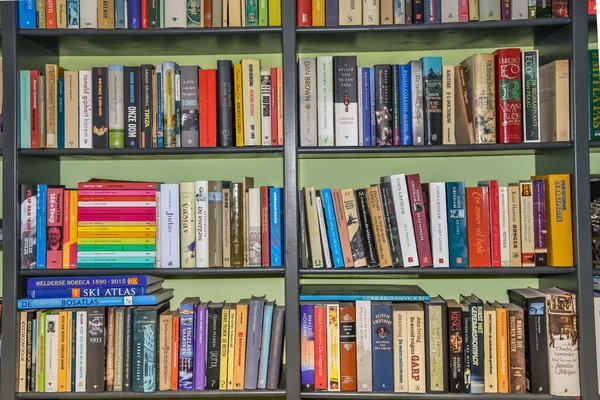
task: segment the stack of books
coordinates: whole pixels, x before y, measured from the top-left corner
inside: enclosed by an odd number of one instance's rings
[[[62,29],[87,29],[91,28],[108,29],[197,28],[256,26],[281,26],[281,0],[168,0],[122,0],[54,0],[19,0],[19,28]]]
[[[360,287],[337,285],[306,285],[301,288],[301,303],[300,322],[301,336],[302,390],[415,393],[513,393],[551,394],[558,396],[576,396],[580,395],[576,295],[558,288],[538,289],[512,289],[508,291],[510,303],[486,302],[474,295],[461,295],[460,302],[438,296],[429,298],[420,288],[408,286],[364,285]]]
[[[181,66],[173,62],[135,66],[112,64],[107,67],[95,67],[87,71],[67,71],[57,64],[46,64],[44,71],[20,70],[20,148],[162,148],[187,147],[270,146],[283,144],[283,80],[281,67],[261,71],[261,61],[257,59],[245,59],[234,65],[230,60],[218,60],[216,69],[203,69],[196,66]]]
[[[381,183],[362,189],[324,189],[317,191],[311,186],[300,191],[300,232],[302,268],[329,268],[446,267],[455,268],[478,267],[534,267],[538,266],[573,267],[573,244],[571,219],[570,176],[566,174],[539,176],[506,186],[500,186],[497,180],[481,181],[477,187],[465,187],[465,182],[437,182],[422,184],[419,174],[399,174],[381,178]]]
[[[539,50],[522,51],[517,48],[504,48],[492,53],[476,54],[466,59],[457,66],[443,65],[442,57],[430,56],[404,64],[382,64],[371,67],[358,68],[356,56],[325,56],[299,58],[300,146],[389,146],[551,142],[570,141],[569,60],[557,60],[539,67]]]

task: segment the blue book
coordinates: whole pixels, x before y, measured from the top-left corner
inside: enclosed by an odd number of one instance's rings
[[[371,125],[370,129],[371,137],[371,146],[376,146],[376,136],[377,132],[376,119],[376,83],[375,70],[374,66],[369,68],[370,88],[370,117]]]
[[[283,209],[282,188],[269,188],[270,206],[270,251],[271,267],[282,267],[283,243],[283,224],[282,218],[283,214],[282,209]]]
[[[399,23],[404,24],[405,22],[405,9],[404,0],[394,0],[394,24],[398,24]]]
[[[262,338],[259,369],[257,389],[266,389],[267,378],[269,358],[269,352],[271,340],[272,323],[275,304],[274,302],[267,302],[264,307],[263,317]]]
[[[465,182],[446,182],[446,194],[448,229],[449,259],[449,264],[451,268],[467,268],[469,263],[466,213]]]
[[[79,15],[80,11],[79,0],[67,0],[67,11],[68,15],[67,20],[67,27],[71,29],[79,29],[80,21]]]
[[[325,26],[339,26],[339,0],[326,0],[325,9]]]
[[[65,106],[64,108],[65,101],[64,78],[62,77],[57,79],[58,102],[57,119],[58,146],[58,148],[65,148]]]
[[[31,148],[31,90],[30,86],[31,80],[31,74],[29,70],[23,70],[19,72],[20,80],[20,88],[19,92],[20,102],[20,148]]]
[[[434,23],[438,24],[441,23],[441,16],[442,12],[441,7],[441,0],[434,0],[435,2],[434,21]]]
[[[399,94],[400,112],[401,141],[401,145],[408,146],[413,144],[412,123],[411,86],[411,71],[410,64],[400,65],[400,90]]]
[[[83,289],[86,288],[120,288],[145,287],[163,282],[163,278],[144,275],[125,275],[121,276],[101,276],[79,277],[59,277],[37,278],[27,278],[27,289],[48,289],[71,288]]]
[[[31,299],[71,298],[94,297],[113,297],[136,296],[146,295],[155,291],[158,285],[150,289],[147,287],[108,287],[86,288],[81,289],[77,288],[37,289],[27,290],[27,297]]]
[[[483,302],[477,297],[473,295],[467,296],[461,295],[461,303],[468,307],[470,316],[469,325],[470,339],[469,337],[470,349],[471,379],[471,393],[484,393],[484,341],[483,334],[484,330],[483,325]]]
[[[46,269],[46,229],[47,221],[46,217],[47,213],[47,185],[41,184],[37,186],[37,211],[36,250],[37,255],[36,258],[36,269]]]
[[[301,318],[301,391],[314,391],[315,381],[314,356],[315,352],[314,347],[314,305],[310,304],[301,304],[300,316]]]
[[[367,147],[371,146],[371,102],[370,98],[371,94],[370,86],[371,88],[370,79],[370,68],[366,67],[365,68],[361,68],[363,87],[362,91],[363,97],[362,121],[363,125],[363,146]]]
[[[434,10],[432,9],[430,0],[426,0],[421,3],[425,3],[423,5],[423,20],[424,24],[432,24],[433,22],[433,16]]]
[[[371,331],[372,351],[372,364],[373,392],[394,392],[394,365],[392,345],[393,334],[392,313],[392,303],[373,303],[371,307],[371,317],[372,327]]]
[[[141,29],[141,0],[128,0],[127,5],[128,27],[130,29]]]
[[[332,254],[332,260],[335,268],[341,268],[345,267],[341,246],[334,209],[331,189],[327,188],[321,190],[321,195],[323,202],[323,209],[325,217],[329,243]]]
[[[115,28],[120,29],[118,28],[122,29],[126,28],[126,18],[127,16],[125,10],[125,0],[115,0],[114,4],[115,10]]]
[[[22,310],[44,308],[62,308],[91,307],[134,306],[155,305],[168,300],[173,297],[173,289],[163,289],[151,295],[139,296],[106,297],[84,298],[64,298],[42,299],[19,299],[17,302],[18,309]]]
[[[19,0],[19,28],[37,28],[36,11],[36,2],[33,0]]]
[[[157,123],[156,121],[157,129],[157,148],[164,148],[163,119],[163,101],[162,78],[162,64],[156,64],[156,70],[157,102]]]
[[[180,305],[180,338],[179,361],[179,369],[178,390],[194,390],[194,351],[195,313],[196,307],[200,300],[198,297],[186,297]]]

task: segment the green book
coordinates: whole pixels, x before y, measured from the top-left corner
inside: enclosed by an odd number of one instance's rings
[[[125,122],[124,99],[124,66],[119,64],[110,64],[108,67],[108,84],[109,91],[108,95],[109,103],[109,117],[108,115],[110,129],[109,134],[109,148],[123,148],[125,141],[124,134]]]
[[[589,115],[589,130],[589,139],[595,141],[600,140],[600,69],[599,67],[600,63],[598,50],[588,50],[588,73],[590,85],[589,86],[589,102],[590,106]]]
[[[204,0],[187,0],[187,27],[193,27],[195,28],[203,26],[203,21],[204,15],[203,17],[200,1]]]
[[[246,2],[246,26],[257,26],[258,24],[258,1],[260,0],[245,0]]]
[[[268,4],[268,0],[259,0],[259,9],[258,13],[259,19],[259,26],[269,26],[269,15]]]
[[[150,0],[148,6],[148,12],[149,28],[161,28],[161,0]]]
[[[20,121],[21,119],[20,128],[20,148],[31,148],[31,112],[30,79],[30,70],[20,71]]]

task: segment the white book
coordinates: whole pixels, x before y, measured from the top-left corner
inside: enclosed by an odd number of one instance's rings
[[[87,310],[78,310],[76,316],[76,365],[73,367],[76,368],[76,377],[75,392],[86,392],[86,370],[87,366],[86,362],[87,354]]]
[[[528,3],[524,0],[520,1],[515,1],[511,2],[511,20],[524,19],[528,19]]]
[[[169,5],[163,8],[165,21],[165,28],[187,28],[187,4],[186,0],[169,0]],[[203,19],[200,20],[203,22]]]
[[[455,111],[454,107],[455,97],[455,81],[454,66],[443,66],[442,86],[443,96],[443,107],[442,111],[443,115],[443,144],[456,144],[455,129]]]
[[[362,15],[363,9],[362,5],[359,1],[355,0],[339,0],[339,26],[348,26],[352,25],[354,26],[358,26],[362,25]]]
[[[497,382],[498,378],[497,369],[497,349],[496,316],[495,307],[491,306],[488,304],[484,304],[484,356],[484,379],[485,393],[497,393]]]
[[[323,256],[326,268],[332,268],[331,254],[328,241],[323,209],[322,200],[320,196],[316,196],[316,205],[320,231],[323,251]]]
[[[92,71],[79,71],[79,148],[92,148]]]
[[[161,261],[160,268],[180,268],[180,252],[179,229],[179,184],[161,184],[160,194],[161,214],[160,218],[161,248]]]
[[[256,59],[244,59],[241,61],[243,80],[243,111],[244,133],[244,143],[246,146],[261,145],[261,125],[262,120],[260,116],[260,102],[259,98],[260,88],[260,60]]]
[[[357,380],[357,392],[372,392],[372,353],[371,330],[371,301],[365,300],[359,300],[355,302],[356,312],[356,336]]]
[[[46,314],[46,333],[45,364],[45,393],[55,393],[58,389],[58,367],[59,339],[58,335],[59,325],[59,317],[58,312]]]
[[[356,56],[336,56],[333,63],[334,77],[334,90],[335,146],[358,146],[358,90],[357,86],[358,82],[357,75],[360,69],[357,66],[357,60]]]
[[[441,15],[442,19],[442,23],[459,22],[460,18],[459,5],[460,0],[443,0],[441,6],[442,6]]]
[[[124,144],[124,128],[125,124],[124,117],[124,97],[123,74],[123,65],[112,64],[108,66],[108,87],[109,91],[108,96],[109,113],[108,117],[110,130],[110,134],[111,138],[119,134],[121,138],[120,141]],[[109,140],[110,143],[113,140]]]
[[[419,265],[419,262],[414,231],[408,191],[406,181],[406,177],[403,173],[384,178],[385,181],[390,181],[392,187],[393,199],[393,203],[396,214],[404,267],[414,267]]]
[[[419,59],[415,61],[410,61],[412,89],[411,92],[412,114],[413,145],[424,145],[424,126],[423,103],[423,78],[422,63]]]
[[[339,304],[335,303],[327,304],[328,323],[327,336],[328,383],[329,381],[328,390],[329,392],[340,391],[339,379],[340,375],[340,355],[339,346],[340,336],[339,327],[340,323],[339,318]],[[337,386],[333,386],[332,383],[334,380],[336,376],[338,380]],[[334,318],[337,323],[331,323]]]
[[[312,57],[307,58],[300,58],[298,63],[299,87],[300,105],[299,103],[300,135],[300,146],[318,146],[317,104],[317,92],[316,63],[316,58]]]
[[[156,251],[156,255],[155,268],[161,268],[161,236],[160,238],[161,232],[160,226],[161,224],[161,195],[159,190],[157,190],[156,195],[156,247],[155,245]]]
[[[324,267],[323,263],[322,252],[320,237],[320,226],[318,220],[318,215],[316,201],[316,192],[314,187],[308,187],[304,189],[306,216],[307,232],[310,251],[310,263],[313,268],[322,268]]]
[[[333,95],[333,56],[319,56],[316,60],[316,80],[317,92],[318,146],[334,146],[334,118]]]
[[[380,7],[379,0],[363,0],[363,25],[380,25]]]
[[[208,235],[209,229],[208,222],[208,181],[196,181],[195,184],[196,197],[195,201],[196,241],[196,268],[209,268],[209,248]]]
[[[98,20],[97,2],[94,0],[82,0],[80,3],[79,10],[80,14],[79,19],[81,29],[94,29],[98,28],[97,22]]]
[[[502,185],[499,189],[499,211],[500,233],[501,267],[510,267],[510,246],[509,223],[509,215],[508,192],[508,187]]]
[[[271,86],[272,84],[270,71],[261,71],[261,105],[262,127],[262,145],[266,146],[270,146],[272,144],[271,137],[271,118],[272,114],[271,105]]]
[[[363,123],[365,116],[363,112],[363,90],[364,90],[363,86],[364,84],[363,79],[362,68],[359,68],[357,76],[358,88],[358,146],[360,147],[364,146],[364,128]]]
[[[180,182],[179,189],[180,237],[180,260],[181,268],[195,268],[197,260],[195,248],[196,238],[196,226],[195,222],[196,204],[196,187],[195,182]]]
[[[399,393],[408,393],[408,376],[409,372],[408,365],[408,320],[407,311],[399,304],[393,304],[393,346],[394,372],[394,392]]]
[[[433,263],[433,267],[449,267],[448,229],[447,221],[446,194],[446,184],[443,182],[439,183],[429,183],[430,208],[429,206],[430,216],[431,245],[432,249]]]
[[[248,236],[249,258],[249,267],[261,267],[261,256],[262,252],[261,241],[261,201],[260,188],[249,188],[248,191]]]

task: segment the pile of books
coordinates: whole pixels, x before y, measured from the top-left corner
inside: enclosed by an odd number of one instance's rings
[[[20,148],[148,148],[254,146],[283,145],[283,81],[281,68],[272,68],[261,72],[261,61],[257,59],[245,59],[234,65],[230,60],[218,60],[216,69],[203,69],[196,66],[181,66],[173,62],[136,66],[110,65],[106,67],[95,67],[87,71],[67,71],[57,64],[46,64],[44,71],[20,70]]]
[[[580,396],[576,295],[558,288],[538,289],[512,289],[508,291],[510,303],[486,302],[474,295],[461,295],[460,302],[438,296],[429,298],[420,288],[408,286],[366,285],[355,287],[339,285],[306,285],[301,288],[301,305],[300,322],[301,336],[302,390],[416,393],[515,393],[550,394],[560,396]]]
[[[311,186],[300,191],[300,211],[301,255],[303,268],[404,267],[533,267],[540,266],[573,267],[573,251],[570,190],[570,176],[566,174],[539,176],[506,186],[499,186],[497,180],[483,181],[476,187],[465,187],[465,182],[435,182],[421,185],[420,174],[399,174],[381,178],[381,183],[362,189],[324,189],[317,191]]]
[[[266,186],[254,188],[254,178],[244,178],[242,182],[218,181],[199,181],[168,184],[110,181],[95,179],[79,184],[77,190],[44,185],[21,185],[21,269],[126,268],[197,268],[220,267],[281,267],[283,263],[283,230],[284,222],[282,188]]]
[[[173,290],[163,290],[161,279],[148,276],[100,276],[85,278],[32,278],[27,281],[28,294],[37,298],[19,300],[19,337],[18,392],[154,392],[158,390],[219,390],[278,389],[280,379],[283,337],[284,307],[265,301],[265,297],[253,297],[236,303],[202,302],[197,297],[184,299],[177,310],[171,312],[169,300]],[[150,295],[130,296],[124,294],[152,292]],[[69,295],[61,299],[46,298],[46,296]],[[116,295],[122,297],[94,297]]]
[[[380,25],[405,24],[437,24],[441,23],[508,20],[565,17],[569,15],[569,0],[553,0],[533,2],[524,0],[490,0],[480,1],[458,0],[377,0],[360,2],[351,0],[297,0],[297,26]]]
[[[19,0],[19,28],[62,29],[84,29],[88,28],[111,29],[193,28],[257,26],[281,26],[281,0],[167,0],[128,0],[56,0]]]
[[[569,97],[569,60],[557,60],[540,67],[538,50],[522,51],[516,48],[505,48],[489,54],[475,54],[456,66],[443,65],[442,57],[430,56],[404,64],[387,64],[358,68],[356,56],[326,56],[299,58],[300,146],[392,146],[570,141]]]

